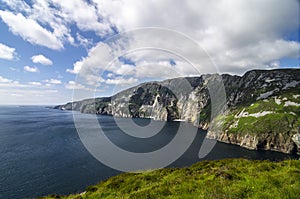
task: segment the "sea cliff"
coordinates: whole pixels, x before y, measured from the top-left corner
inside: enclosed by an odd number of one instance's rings
[[[239,145],[246,148],[256,150],[272,150],[287,153],[300,153],[299,129],[300,123],[300,69],[278,69],[276,70],[254,70],[247,72],[242,76],[231,75],[227,74],[210,74],[197,77],[176,78],[158,82],[147,82],[120,92],[114,96],[71,102],[64,105],[59,105],[53,108],[65,110],[75,110],[84,113],[107,115],[111,115],[117,117],[130,117],[149,118],[166,121],[181,120],[189,122],[198,127],[204,129],[208,129],[207,138],[216,139],[219,141]],[[217,79],[221,79],[223,83],[226,96],[224,107],[220,113],[216,116],[211,114],[212,100],[210,96],[209,83]],[[211,126],[219,126],[218,130],[214,130]],[[188,82],[189,88],[184,87]]]

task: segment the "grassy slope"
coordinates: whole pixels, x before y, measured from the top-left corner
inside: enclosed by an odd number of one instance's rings
[[[164,169],[136,174],[130,173],[123,174],[113,177],[94,186],[88,187],[86,192],[80,195],[78,194],[62,197],[65,198],[273,198],[299,198],[300,194],[300,160],[288,160],[280,162],[258,161],[253,161],[242,159],[226,159],[217,161],[203,161],[186,168]],[[55,196],[49,196],[48,198],[54,198]]]
[[[220,118],[224,121],[223,130],[228,130],[229,133],[238,133],[242,135],[249,134],[255,135],[262,133],[269,133],[273,134],[290,132],[292,134],[296,134],[300,125],[300,106],[284,106],[285,102],[290,101],[288,102],[300,103],[300,97],[296,98],[292,95],[299,94],[298,90],[297,92],[291,92],[283,93],[278,97],[281,103],[277,104],[274,97],[271,97],[265,100],[259,100],[252,104],[248,106],[239,107],[229,115],[224,118]],[[250,114],[257,113],[264,111],[271,111],[274,113],[259,117],[248,116],[237,119],[233,116],[242,111],[242,109]],[[237,125],[233,127],[231,125],[238,121]]]

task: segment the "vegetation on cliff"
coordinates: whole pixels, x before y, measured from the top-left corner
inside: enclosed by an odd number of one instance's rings
[[[263,149],[279,151],[289,153],[297,152],[292,136],[298,134],[300,123],[300,96],[298,93],[297,89],[289,89],[291,90],[281,92],[280,94],[263,99],[260,99],[248,105],[238,106],[226,114],[215,119],[214,125],[221,125],[222,132],[218,135],[214,132],[209,132],[208,137],[217,137],[221,141],[229,143],[236,144],[252,149]]]
[[[50,195],[44,198],[113,198],[185,198],[258,198],[282,199],[289,198],[299,198],[300,194],[300,160],[287,160],[279,162],[259,161],[240,159],[226,159],[215,161],[203,161],[186,168],[173,168],[142,172],[143,173],[126,173],[113,177],[94,186],[89,186],[84,193],[65,196]]]
[[[180,120],[189,122],[201,128],[206,129],[212,124],[221,123],[216,125],[221,126],[221,132],[212,130],[207,134],[208,138],[216,139],[220,141],[239,145],[246,148],[255,149],[273,150],[288,153],[300,152],[300,132],[298,132],[300,127],[300,69],[278,69],[276,70],[253,70],[246,73],[242,76],[235,76],[226,74],[220,75],[216,74],[210,75],[203,75],[199,77],[191,77],[170,79],[160,82],[148,82],[125,90],[111,97],[91,99],[74,102],[54,107],[60,109],[73,110],[77,110],[83,113],[106,114],[118,117],[130,117],[151,118],[157,120],[163,120],[167,121]],[[226,95],[225,103],[219,106],[226,107],[221,116],[216,117],[211,113],[212,101],[208,87],[209,84],[214,84],[217,79],[221,79],[224,86],[224,92]],[[222,89],[219,85],[216,89],[222,91]],[[189,90],[185,85],[189,84]]]

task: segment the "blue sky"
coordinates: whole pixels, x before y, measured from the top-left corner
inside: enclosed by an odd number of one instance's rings
[[[224,73],[241,74],[250,69],[299,68],[299,54],[300,50],[299,35],[299,0],[267,0],[263,1],[257,0],[241,1],[237,0],[203,1],[205,0],[178,1],[164,0],[160,1],[118,0],[113,1],[99,0],[74,0],[70,1],[48,0],[0,0],[0,104],[60,104],[73,100],[72,96],[73,91],[80,92],[76,99],[98,96],[108,96],[117,91],[142,82],[152,80],[160,80],[180,76],[193,76],[213,72],[204,60],[200,60],[192,67],[179,57],[159,50],[140,49],[120,55],[121,48],[142,46],[154,42],[161,43],[162,49],[166,40],[156,30],[156,35],[150,34],[145,30],[142,35],[137,35],[140,40],[130,36],[124,40],[106,44],[106,40],[119,33],[150,27],[164,28],[174,32],[167,39],[175,50],[179,45],[188,57],[195,57],[193,48],[189,45],[184,45],[186,41],[179,41],[176,34],[185,35],[203,48],[217,67],[217,72]],[[85,81],[78,81],[78,76],[83,77]],[[109,66],[103,65],[111,61]]]

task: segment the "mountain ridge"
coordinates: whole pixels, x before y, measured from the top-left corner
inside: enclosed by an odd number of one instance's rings
[[[247,72],[241,76],[226,74],[206,74],[195,77],[182,77],[170,79],[162,81],[146,82],[122,91],[110,97],[95,98],[68,103],[64,105],[59,105],[53,108],[67,110],[75,110],[84,113],[107,115],[111,115],[115,117],[130,117],[151,118],[157,120],[171,121],[178,120],[189,122],[198,127],[204,129],[208,129],[207,138],[213,139],[232,144],[236,144],[249,149],[255,149],[272,150],[287,153],[295,153],[300,152],[300,133],[298,128],[300,127],[300,69],[276,69],[274,70],[252,70]],[[216,91],[221,93],[224,88],[225,94],[224,105],[221,101],[219,106],[226,107],[217,115],[213,115],[211,110],[212,106],[210,94],[209,84],[215,85],[221,78],[223,86],[218,86]]]

